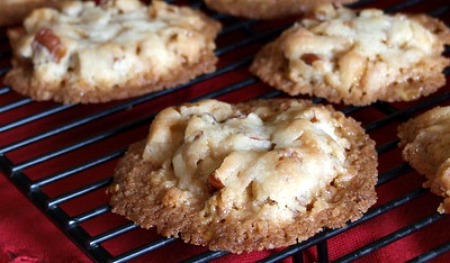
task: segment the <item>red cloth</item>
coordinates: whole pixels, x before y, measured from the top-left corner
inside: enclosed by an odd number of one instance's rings
[[[2,173],[0,173],[0,262],[15,262],[13,263],[25,262],[90,262],[89,258],[74,245],[55,225],[50,222],[46,216],[20,193]]]

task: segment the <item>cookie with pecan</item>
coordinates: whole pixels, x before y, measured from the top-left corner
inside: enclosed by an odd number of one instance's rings
[[[194,9],[167,4],[161,1],[154,1],[149,7],[136,0],[112,0],[102,2],[98,5],[93,2],[72,1],[63,3],[59,10],[47,8],[36,10],[25,20],[23,28],[11,30],[9,34],[14,53],[12,70],[7,74],[5,82],[11,85],[13,89],[36,100],[51,100],[67,103],[94,103],[127,98],[170,87],[186,82],[201,74],[214,71],[217,58],[213,52],[215,48],[214,40],[221,27],[220,24]]]
[[[425,15],[384,14],[382,10],[370,9],[356,11],[336,5],[322,5],[317,7],[312,15],[296,23],[278,38],[264,47],[256,56],[250,70],[267,83],[291,95],[305,94],[324,98],[331,102],[355,105],[367,105],[379,100],[388,102],[413,100],[431,93],[446,84],[446,79],[442,70],[450,64],[450,59],[442,55],[444,45],[450,43],[450,31],[443,22]]]
[[[349,220],[354,221],[360,218],[377,199],[375,189],[377,178],[377,157],[374,143],[355,120],[346,117],[329,106],[315,105],[308,101],[289,99],[274,99],[253,101],[234,105],[213,100],[209,100],[167,108],[155,117],[146,140],[132,145],[117,167],[113,182],[110,188],[112,211],[124,216],[145,228],[156,227],[158,232],[165,236],[178,236],[186,242],[206,246],[213,250],[222,250],[238,253],[286,246],[306,239],[321,231],[324,227],[335,228],[344,226]]]

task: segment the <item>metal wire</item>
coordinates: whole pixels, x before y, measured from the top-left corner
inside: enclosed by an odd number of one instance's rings
[[[444,217],[443,215],[436,212],[433,214],[413,224],[411,224],[406,227],[384,237],[359,249],[352,252],[352,253],[335,260],[336,263],[351,262],[359,258],[385,246],[411,234],[435,222]]]

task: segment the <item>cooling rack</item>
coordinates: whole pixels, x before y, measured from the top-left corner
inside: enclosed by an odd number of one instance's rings
[[[258,21],[234,18],[207,10],[201,1],[167,1],[175,4],[190,5],[203,11],[222,22],[224,27],[217,40],[218,47],[216,53],[220,58],[217,71],[197,78],[189,83],[136,98],[95,105],[65,105],[49,102],[35,102],[19,95],[0,82],[0,166],[5,175],[76,244],[96,262],[147,262],[163,258],[165,262],[175,261],[196,262],[220,261],[227,262],[234,260],[243,262],[249,259],[249,254],[235,255],[185,244],[176,238],[162,238],[153,230],[144,230],[110,211],[106,189],[111,182],[115,165],[130,144],[145,138],[154,115],[163,108],[183,102],[214,98],[230,102],[238,102],[252,99],[286,96],[264,84],[250,74],[247,69],[255,53],[261,46],[277,36],[294,21],[288,19],[280,21]],[[271,251],[258,252],[250,258],[258,258],[263,262],[277,262],[283,260],[297,262],[404,261],[419,262],[448,260],[450,247],[450,217],[435,212],[440,199],[421,187],[424,179],[402,161],[396,134],[398,124],[436,105],[450,105],[450,84],[437,93],[417,101],[405,103],[378,103],[365,107],[345,107],[341,104],[334,107],[361,122],[371,137],[376,140],[379,159],[378,203],[359,220],[339,229],[327,229],[306,241],[292,246]],[[450,3],[444,0],[436,1],[409,0],[403,1],[381,1],[367,0],[351,5],[355,8],[377,6],[389,12],[424,12],[439,18],[449,25]],[[3,28],[0,32],[0,80],[9,70],[11,53],[5,32]],[[399,252],[405,243],[420,243],[412,252]],[[322,100],[313,98],[318,103],[326,103]],[[444,53],[449,56],[449,47]],[[445,74],[450,75],[447,67]],[[430,241],[431,232],[434,238]]]

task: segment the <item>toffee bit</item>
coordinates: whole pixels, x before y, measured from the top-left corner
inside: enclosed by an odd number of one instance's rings
[[[35,36],[34,41],[48,50],[48,51],[51,55],[53,60],[57,63],[59,63],[61,59],[66,53],[66,48],[62,43],[61,39],[54,33],[52,29],[48,28],[42,28],[37,32]]]

